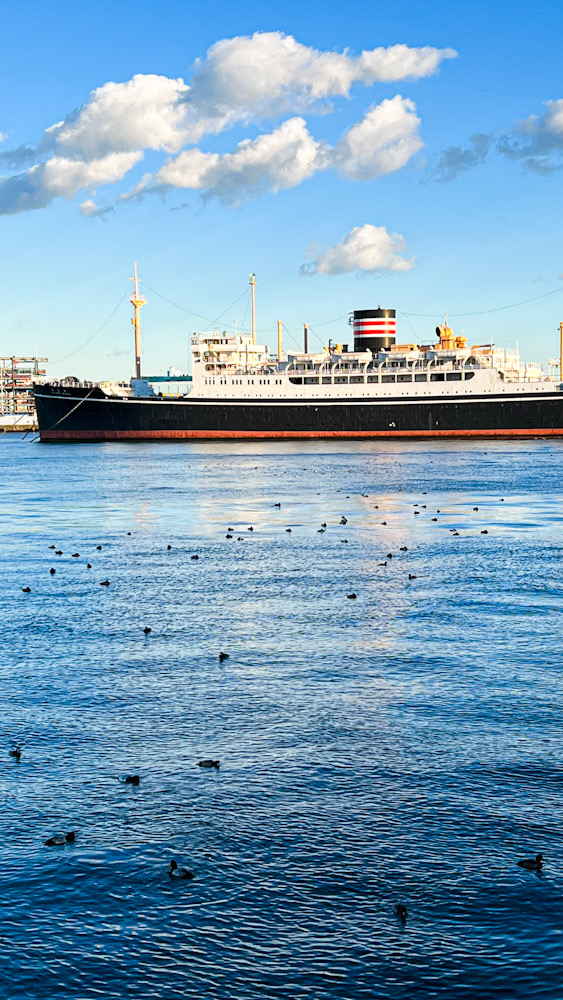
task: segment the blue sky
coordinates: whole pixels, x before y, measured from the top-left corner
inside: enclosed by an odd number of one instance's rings
[[[188,333],[210,325],[190,313],[226,324],[248,322],[248,273],[257,274],[257,328],[273,348],[277,318],[284,321],[288,347],[306,320],[321,342],[348,339],[347,312],[380,304],[398,309],[399,339],[427,341],[444,310],[472,342],[519,343],[524,358],[545,361],[558,353],[557,326],[563,316],[562,243],[563,89],[561,85],[561,7],[555,3],[493,2],[334,2],[223,2],[52,2],[21,0],[2,11],[3,54],[0,111],[0,354],[47,354],[52,375],[76,374],[85,378],[128,377],[134,369],[128,281],[136,258],[148,303],[143,310],[143,369],[156,373],[171,364],[186,369]],[[492,310],[539,297],[518,308]]]

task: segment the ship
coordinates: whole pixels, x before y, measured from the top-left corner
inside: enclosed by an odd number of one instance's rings
[[[467,337],[454,334],[446,317],[426,344],[397,343],[396,309],[380,307],[353,311],[349,319],[354,345],[330,342],[321,352],[310,351],[305,324],[303,350],[283,353],[282,324],[278,322],[277,355],[272,356],[266,345],[256,343],[254,296],[255,278],[251,275],[252,333],[196,332],[191,335],[192,371],[185,394],[158,392],[158,381],[141,375],[139,311],[146,299],[139,295],[136,266],[133,292],[136,376],[129,383],[85,382],[69,378],[33,386],[41,442],[85,442],[170,439],[429,438],[563,437],[563,378],[545,377],[540,365],[521,365],[518,351],[495,348],[494,343],[468,346]]]

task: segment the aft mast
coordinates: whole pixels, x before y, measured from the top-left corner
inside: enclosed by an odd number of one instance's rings
[[[141,378],[140,334],[141,329],[140,322],[139,311],[142,306],[146,304],[146,299],[144,295],[139,296],[138,286],[137,263],[135,260],[134,267],[134,293],[130,300],[134,308],[134,316],[131,321],[135,331],[135,353],[136,375],[137,380]]]

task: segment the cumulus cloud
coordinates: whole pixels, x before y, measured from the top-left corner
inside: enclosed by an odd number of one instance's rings
[[[262,120],[293,111],[302,111],[321,106],[331,97],[348,97],[354,83],[370,86],[377,82],[388,83],[410,78],[421,78],[435,73],[443,60],[454,58],[457,54],[453,49],[415,48],[399,45],[365,51],[356,57],[346,52],[323,52],[302,44],[280,32],[258,32],[253,35],[221,40],[210,48],[205,59],[197,63],[186,103],[192,118],[194,130],[217,132],[239,121]]]
[[[405,165],[412,155],[421,149],[423,144],[418,132],[420,121],[416,114],[413,102],[398,95],[370,109],[361,121],[353,125],[341,139],[331,154],[331,161],[344,176],[354,180],[370,180],[378,176],[398,170]]]
[[[238,144],[233,153],[220,154],[204,153],[197,149],[187,150],[161,168],[155,179],[155,184],[197,190],[206,190],[227,203],[235,203],[250,195],[255,196],[263,191],[295,187],[317,170],[319,144],[310,136],[303,118],[297,117],[288,120],[270,134],[262,135],[253,140],[244,140]]]
[[[157,184],[215,191],[224,201],[236,201],[247,192],[292,187],[321,166],[320,145],[309,134],[299,114],[329,111],[331,98],[350,98],[352,87],[424,78],[436,72],[442,62],[457,55],[453,49],[399,45],[369,49],[358,55],[318,50],[280,32],[257,32],[253,35],[219,40],[194,67],[190,82],[154,74],[138,74],[126,82],[108,82],[94,90],[79,109],[46,129],[36,145],[25,144],[0,152],[0,168],[22,171],[0,178],[0,214],[43,207],[55,197],[70,198],[84,188],[117,183],[139,162],[145,150],[181,155],[161,168]],[[402,166],[420,144],[413,104],[395,97],[372,111],[344,137],[338,150],[329,150],[330,163],[351,179],[368,179]],[[293,116],[269,134],[240,143],[231,154],[210,154],[193,147],[206,135],[215,135],[235,125],[263,122],[289,114]]]
[[[388,233],[385,227],[378,227],[370,224],[353,228],[338,244],[314,255],[313,259],[301,266],[301,275],[335,275],[353,272],[376,273],[386,273],[411,270],[416,262],[414,257],[407,258],[401,255],[405,249],[405,240],[399,233]]]
[[[522,161],[527,169],[544,174],[563,169],[563,99],[543,102],[547,110],[540,116],[532,115],[527,119],[516,124],[511,134],[501,138],[498,144],[499,151],[512,159]]]
[[[366,181],[402,168],[423,145],[417,130],[420,122],[412,102],[397,96],[371,109],[364,118],[349,129],[335,146],[315,141],[302,117],[291,118],[271,133],[240,142],[231,154],[204,153],[197,148],[186,150],[167,162],[154,176],[148,175],[134,189],[129,197],[139,197],[150,191],[180,188],[202,191],[206,197],[216,197],[228,204],[237,204],[250,197],[298,185],[318,171],[333,168],[349,179]]]
[[[485,159],[494,141],[494,136],[490,134],[478,133],[470,136],[471,147],[465,149],[460,146],[452,146],[444,151],[436,169],[436,179],[446,181],[454,180],[459,174],[470,170],[481,164]]]

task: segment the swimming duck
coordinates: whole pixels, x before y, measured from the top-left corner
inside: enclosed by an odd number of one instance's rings
[[[380,525],[386,526],[387,524],[387,522],[385,521],[380,523],[382,524]]]
[[[404,546],[400,548],[400,551],[408,551],[408,548],[405,546]]]
[[[223,662],[229,658],[229,654],[226,653],[222,651],[219,654],[219,662]]]
[[[71,557],[75,558],[79,558],[79,553],[73,553]]]
[[[435,518],[430,519],[434,522],[437,522],[438,519],[434,517]]]
[[[541,871],[543,863],[543,855],[539,852],[534,859],[523,859],[518,861],[517,864],[521,867],[531,871]]]
[[[199,559],[199,555],[195,554],[196,555],[192,555],[191,558],[193,560],[197,560]]]
[[[98,551],[101,551],[102,547],[103,546],[99,545],[96,547]]]
[[[178,867],[177,863],[173,858],[170,862],[169,876],[182,879],[192,879],[196,876],[188,869],[183,867]]]
[[[117,779],[123,783],[134,785],[138,786],[140,782],[140,776],[135,774],[136,775],[129,775],[121,776]]]
[[[86,568],[88,569],[92,568],[92,564],[88,563],[87,564]]]
[[[226,534],[226,539],[232,539],[233,535],[231,534]]]
[[[45,846],[61,846],[66,844],[75,842],[75,833],[76,832],[72,831],[64,835],[56,835],[45,840],[44,843]]]
[[[167,546],[167,550],[171,551],[172,547],[169,543]]]
[[[55,545],[51,545],[50,544],[49,549],[55,550],[56,548],[56,546]]]
[[[206,759],[198,761],[198,766],[204,768],[211,768],[220,769],[220,761],[211,759]]]
[[[356,599],[357,597],[356,593],[353,593],[346,596],[348,597],[346,598],[351,599]]]
[[[481,534],[488,534],[488,530],[487,529],[483,529],[481,532]]]
[[[56,571],[54,568],[50,568],[50,574],[53,575],[57,572]]]
[[[147,635],[151,633],[152,631],[151,627],[145,626],[143,630],[144,634]]]
[[[411,580],[417,579],[416,575],[408,573],[408,579]]]
[[[392,554],[393,553],[388,553],[386,557],[387,559],[391,559],[393,557]]]
[[[281,508],[281,503],[279,502],[272,505],[275,507]]]
[[[252,531],[255,529],[251,526],[247,528],[248,531]]]
[[[385,561],[378,564],[380,566],[387,566],[387,561]]]
[[[474,507],[473,509],[474,511],[478,511],[479,509],[478,507]]]
[[[405,924],[408,915],[408,911],[406,905],[401,903],[394,904],[394,912],[396,916],[400,919],[403,924]]]
[[[19,761],[21,758],[21,748],[18,744],[14,749],[9,751],[9,756],[14,758]]]
[[[57,550],[55,553],[56,555],[61,556],[63,554],[62,550]]]
[[[22,592],[26,593],[30,593],[31,592],[31,588],[29,587],[24,587],[23,589],[22,587]]]
[[[110,581],[108,580],[106,580],[99,583],[102,586],[110,586]]]
[[[286,528],[286,532],[289,533],[293,532],[292,531],[292,529],[290,528]]]
[[[318,533],[324,533],[325,529],[324,528],[320,528],[319,530],[318,528]]]

